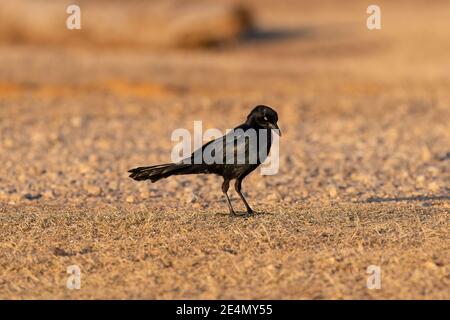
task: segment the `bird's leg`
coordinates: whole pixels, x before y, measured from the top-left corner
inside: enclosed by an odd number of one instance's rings
[[[247,210],[247,213],[250,214],[254,213],[253,211],[247,202],[245,198],[241,192],[241,188],[242,178],[237,178],[235,182],[235,189],[238,194],[244,203]]]
[[[222,190],[226,197],[227,202],[229,209],[231,215],[235,215],[236,214],[233,209],[230,199],[227,193],[227,192],[229,188],[229,180],[227,179],[225,179],[222,185]]]

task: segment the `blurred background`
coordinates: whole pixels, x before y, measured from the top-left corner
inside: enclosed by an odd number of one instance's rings
[[[193,120],[202,120],[204,128],[231,128],[241,123],[255,104],[267,104],[278,110],[283,131],[280,174],[274,177],[253,178],[260,191],[272,186],[276,192],[267,194],[267,202],[276,200],[291,203],[322,200],[376,201],[431,195],[444,198],[448,193],[450,56],[450,3],[446,1],[380,1],[382,30],[368,30],[366,24],[368,3],[357,1],[199,1],[105,1],[17,0],[0,2],[0,162],[0,198],[10,203],[34,201],[115,202],[143,203],[164,197],[176,204],[181,200],[172,198],[180,187],[189,204],[199,198],[221,201],[221,190],[203,189],[203,179],[183,178],[181,188],[178,178],[151,185],[134,183],[127,178],[126,170],[135,166],[169,161],[173,142],[169,141],[172,130],[182,127],[193,131]],[[66,29],[67,6],[76,3],[81,7],[81,30]],[[207,200],[197,206],[207,206]]]

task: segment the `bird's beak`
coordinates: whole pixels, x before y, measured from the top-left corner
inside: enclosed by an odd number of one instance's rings
[[[281,131],[277,124],[275,124],[269,123],[269,127],[273,130],[275,130],[276,133],[281,137],[282,133],[281,135]]]

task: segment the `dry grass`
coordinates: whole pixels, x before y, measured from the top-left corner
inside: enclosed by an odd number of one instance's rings
[[[12,299],[31,298],[239,298],[450,299],[448,220],[450,193],[450,107],[449,6],[447,2],[382,2],[383,30],[370,32],[365,29],[365,8],[356,1],[338,5],[328,0],[317,5],[288,1],[277,7],[267,1],[249,2],[261,32],[234,45],[209,50],[155,51],[144,48],[115,49],[83,45],[58,47],[3,43],[0,47],[0,279],[0,298]],[[169,140],[173,128],[193,128],[193,120],[203,120],[203,127],[229,128],[243,120],[252,106],[263,102],[278,109],[282,131],[280,173],[273,177],[250,176],[242,185],[252,206],[261,213],[251,217],[228,217],[218,177],[177,177],[153,184],[137,183],[128,178],[126,172],[131,167],[168,161],[173,143]],[[366,289],[366,267],[379,264],[383,273],[381,290]],[[68,290],[65,286],[68,265],[80,265],[82,273],[82,290]],[[232,195],[236,208],[243,210],[236,196]]]
[[[234,218],[223,214],[220,209],[192,211],[188,208],[155,207],[146,209],[108,207],[92,209],[88,207],[25,207],[20,210],[6,207],[1,209],[2,277],[1,297],[36,298],[39,287],[39,298],[184,298],[245,298],[265,299],[332,298],[448,298],[448,245],[442,241],[448,234],[447,214],[444,209],[424,208],[419,205],[355,204],[323,206],[268,207],[262,214],[248,218]],[[78,264],[82,271],[82,289],[77,291],[66,290],[66,266]],[[367,290],[365,269],[372,264],[382,266],[382,290]]]

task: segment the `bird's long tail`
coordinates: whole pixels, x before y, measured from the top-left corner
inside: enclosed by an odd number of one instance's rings
[[[155,182],[163,178],[166,178],[172,175],[187,174],[191,173],[192,165],[183,163],[171,163],[169,164],[164,164],[152,166],[144,167],[140,167],[129,170],[128,172],[131,173],[129,177],[135,180],[139,181],[151,179],[151,182]]]

